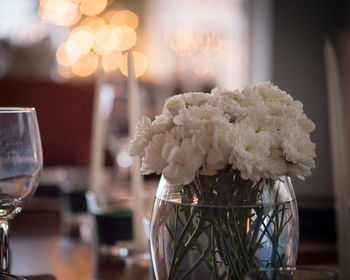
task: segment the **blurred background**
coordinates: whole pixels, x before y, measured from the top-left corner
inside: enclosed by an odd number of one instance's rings
[[[96,114],[101,115],[105,123],[102,139],[103,147],[103,164],[108,180],[128,177],[128,171],[131,161],[125,149],[128,138],[127,53],[134,52],[135,72],[139,86],[141,113],[152,118],[160,112],[165,99],[174,94],[190,91],[209,91],[218,84],[229,89],[241,88],[250,84],[270,80],[304,104],[304,110],[317,126],[311,137],[317,146],[317,166],[310,177],[303,181],[295,179],[293,183],[299,203],[301,235],[299,264],[337,264],[335,205],[332,167],[328,96],[324,50],[325,38],[330,38],[336,52],[345,111],[345,120],[347,115],[346,102],[350,93],[350,83],[347,77],[350,73],[350,2],[345,0],[294,1],[282,0],[176,0],[0,0],[0,106],[34,106],[37,110],[44,152],[44,169],[42,181],[28,211],[32,208],[62,212],[66,210],[67,193],[75,188],[82,192],[89,189],[89,172],[93,135],[97,130],[92,128]],[[152,198],[157,178],[147,177],[145,182],[154,182],[149,189]],[[22,227],[15,236],[19,241],[28,230]],[[14,259],[20,263],[20,254],[15,252],[19,245],[14,245]],[[81,205],[77,212],[87,211],[83,201],[72,205]],[[31,266],[21,267],[14,260],[14,265],[20,273]],[[17,224],[26,220],[19,215]]]

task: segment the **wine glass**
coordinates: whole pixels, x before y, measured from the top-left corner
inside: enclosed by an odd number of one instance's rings
[[[9,227],[8,222],[14,218],[16,214],[20,212],[25,204],[33,195],[39,183],[39,176],[42,169],[43,161],[40,135],[35,108],[20,108],[0,107],[0,272],[9,272],[10,268],[9,245],[8,241]]]
[[[117,86],[113,84],[113,99],[111,99],[111,105],[107,119],[105,137],[105,146],[106,150],[112,158],[113,162],[113,167],[114,169],[111,175],[111,181],[115,181],[124,182],[128,180],[129,167],[130,167],[132,163],[132,158],[128,155],[129,135],[128,104],[128,99],[125,90],[118,90]]]

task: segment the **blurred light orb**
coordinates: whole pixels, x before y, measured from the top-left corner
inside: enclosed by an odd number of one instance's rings
[[[143,75],[146,71],[148,65],[148,61],[146,56],[140,52],[136,51],[132,51],[134,59],[135,71],[135,76],[138,77]],[[128,76],[128,53],[127,53],[123,55],[120,61],[120,65],[119,66],[121,71],[123,75]]]
[[[126,25],[133,29],[136,29],[138,25],[138,17],[134,12],[127,10],[122,10],[117,12],[111,17],[110,24],[118,26]]]
[[[116,50],[117,46],[121,43],[123,39],[123,32],[114,26],[108,25],[110,26],[104,26],[98,30],[96,34],[95,35],[93,49],[97,54],[103,55],[108,54]]]
[[[82,15],[79,9],[79,5],[69,0],[41,0],[39,8],[39,16],[46,21],[47,21],[56,25],[63,26],[70,26],[76,24],[80,19]]]
[[[111,24],[111,20],[113,17],[117,12],[117,10],[113,10],[115,9],[107,11],[106,12],[102,14],[101,18],[103,19],[106,24],[106,25],[110,25]]]
[[[193,35],[191,31],[189,30],[184,29],[180,29],[176,31],[176,32],[171,45],[172,49],[179,52],[187,50],[191,47],[193,39]]]
[[[85,26],[92,29],[91,30],[93,31],[94,35],[97,31],[98,30],[105,25],[105,21],[101,17],[97,16],[90,16],[92,17],[87,17],[82,20],[80,24],[81,27]]]
[[[57,72],[59,75],[60,76],[66,79],[69,79],[74,77],[75,75],[70,68],[71,67],[66,67],[62,65],[59,65],[58,63],[57,68]]]
[[[66,66],[64,67],[69,67],[75,63],[75,62],[79,57],[72,55],[67,49],[67,42],[64,42],[57,48],[56,53],[56,59],[59,65]]]
[[[100,14],[106,8],[107,4],[107,0],[82,0],[80,4],[80,10],[82,13],[83,14],[87,16],[92,16]]]
[[[131,48],[135,45],[137,38],[135,30],[128,26],[124,25],[117,28],[122,32],[123,36],[123,38],[119,45],[118,43],[117,50],[122,51],[123,51],[127,50]]]
[[[103,70],[108,73],[114,71],[118,68],[120,62],[121,56],[122,58],[122,53],[118,51],[113,51],[115,52],[105,55],[104,54],[101,58],[101,65]]]
[[[96,70],[98,66],[98,56],[92,52],[90,50],[90,52],[79,59],[73,64],[71,68],[73,73],[78,76],[81,77],[86,77],[94,73]]]
[[[128,152],[122,152],[117,155],[117,162],[119,166],[123,168],[127,168],[131,166],[133,161],[133,159],[129,154]]]
[[[88,53],[93,45],[94,39],[92,32],[89,28],[78,27],[72,31],[67,41],[67,51],[74,56],[81,56]]]

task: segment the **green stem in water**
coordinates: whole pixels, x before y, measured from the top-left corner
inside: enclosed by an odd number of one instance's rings
[[[214,280],[218,280],[219,276],[218,274],[216,258],[215,243],[215,229],[213,225],[212,224],[211,231],[211,244],[212,246],[211,251],[213,262],[213,270],[212,268]]]
[[[235,222],[233,222],[237,237],[238,237],[240,248],[241,246],[241,252],[243,256],[243,258],[248,269],[249,271],[251,267],[250,266],[247,255],[245,254],[247,253],[242,241],[241,237],[237,224],[237,220],[233,210],[231,208],[231,213],[233,217],[234,221]]]
[[[272,261],[274,266],[277,266],[275,259],[276,259],[276,254],[280,262],[280,265],[277,265],[279,266],[283,266],[283,263],[281,257],[278,252],[278,244],[276,244],[276,238],[273,237],[268,230],[268,229],[264,222],[262,220],[262,224],[265,229],[265,230],[273,245],[273,249]],[[278,242],[279,236],[276,237],[278,238],[277,240]],[[272,218],[273,217],[269,218],[272,219]]]
[[[174,242],[176,245],[176,239],[178,224],[179,216],[178,211],[179,207],[177,204],[175,207],[175,222],[174,237]]]
[[[188,226],[189,226],[193,219],[195,215],[195,213],[193,210],[189,218],[186,223],[185,227],[184,227],[179,239],[175,244],[175,248],[173,254],[171,263],[170,270],[168,277],[168,280],[172,279],[173,278],[173,274],[176,273],[175,266],[175,264],[177,257],[179,251],[183,245],[182,241],[187,231]]]
[[[211,248],[211,244],[209,244],[206,250],[199,258],[192,267],[188,270],[186,272],[179,280],[183,280],[186,279],[187,276],[191,274],[194,270],[203,260],[209,253]]]
[[[187,253],[191,248],[193,244],[198,238],[202,232],[203,229],[201,228],[203,224],[203,218],[202,220],[200,215],[199,218],[199,222],[198,222],[194,232],[192,234],[186,243],[181,249],[176,260],[175,265],[177,267],[181,264],[184,258]]]

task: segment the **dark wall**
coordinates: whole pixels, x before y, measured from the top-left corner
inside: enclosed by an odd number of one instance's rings
[[[93,96],[93,85],[87,86],[76,86],[68,84],[57,84],[49,81],[27,80],[0,80],[0,106],[29,107],[36,107],[44,155],[44,167],[61,165],[87,167],[89,163],[92,112]]]
[[[312,195],[332,195],[331,163],[328,116],[327,97],[323,51],[323,42],[324,36],[330,34],[342,25],[346,24],[346,17],[340,14],[345,2],[329,0],[311,1],[297,0],[293,1],[287,0],[274,0],[274,18],[273,31],[274,35],[273,54],[273,81],[288,92],[295,98],[303,102],[305,113],[316,123],[316,131],[312,133],[312,138],[316,145],[317,158],[316,162],[317,166],[310,177],[304,182],[296,178],[293,182],[297,194]]]

